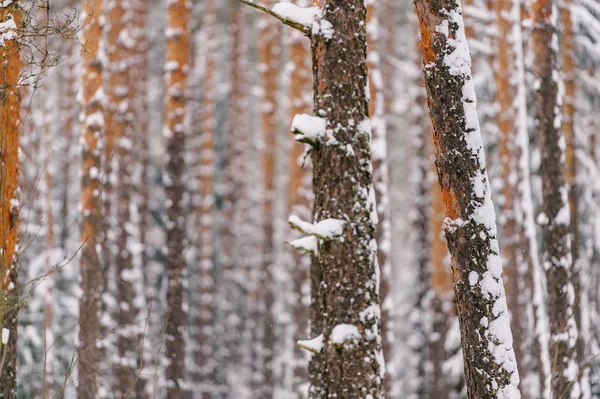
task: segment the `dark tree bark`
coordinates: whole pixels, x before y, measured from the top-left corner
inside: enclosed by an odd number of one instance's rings
[[[576,358],[576,342],[578,334],[573,312],[575,294],[572,282],[572,264],[570,234],[570,216],[565,179],[565,139],[559,123],[561,116],[558,87],[557,55],[551,41],[556,39],[556,27],[553,21],[554,6],[552,0],[535,0],[532,5],[534,24],[533,34],[534,62],[534,72],[538,87],[535,94],[538,141],[541,156],[540,171],[542,182],[542,211],[537,221],[542,225],[542,261],[546,272],[548,292],[548,312],[550,324],[550,340],[549,345],[551,366],[551,389],[553,398],[570,397],[571,390],[576,389],[578,370]]]
[[[322,335],[323,345],[312,358],[309,369],[311,386],[309,394],[310,398],[342,397],[346,398],[383,397],[384,364],[381,344],[379,294],[379,276],[375,236],[377,213],[374,195],[370,141],[371,129],[368,117],[366,43],[366,6],[363,0],[320,0],[315,3],[321,8],[320,32],[312,35],[315,115],[323,119],[329,131],[318,138],[312,153],[313,170],[314,212],[315,223],[330,219],[337,223],[341,231],[321,237],[310,269],[313,298],[310,315],[312,336]],[[329,22],[333,31],[327,29]]]
[[[163,132],[166,144],[166,154],[165,169],[163,178],[166,192],[167,203],[166,216],[166,251],[165,268],[168,282],[166,304],[166,327],[165,338],[166,356],[169,362],[166,369],[167,389],[167,397],[175,399],[187,399],[188,393],[184,386],[186,379],[185,356],[186,345],[184,330],[187,323],[187,316],[183,308],[184,290],[182,283],[185,266],[184,249],[186,236],[185,232],[184,179],[185,162],[184,153],[186,138],[184,123],[186,101],[185,92],[190,61],[189,36],[188,28],[191,3],[186,0],[168,1],[167,52],[165,71],[166,92],[165,105],[165,124]]]
[[[434,1],[418,0],[415,3],[420,26],[425,78],[430,114],[434,128],[433,140],[436,166],[446,217],[444,229],[450,255],[461,334],[467,392],[470,398],[486,399],[499,397],[520,398],[517,386],[519,379],[515,360],[502,280],[494,210],[491,198],[476,107],[476,101],[470,66],[471,62],[465,33],[460,4],[457,0]]]

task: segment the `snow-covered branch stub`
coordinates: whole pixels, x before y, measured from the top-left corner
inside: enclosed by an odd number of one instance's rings
[[[295,140],[299,142],[307,144],[318,149],[319,144],[323,139],[327,132],[327,120],[323,118],[304,114],[299,114],[294,116],[291,128],[291,132],[295,135]]]
[[[339,238],[342,236],[346,223],[344,220],[329,218],[313,224],[303,221],[296,216],[293,215],[289,217],[288,222],[292,228],[301,232],[309,236],[314,236],[319,239],[326,241],[330,241],[334,239]]]

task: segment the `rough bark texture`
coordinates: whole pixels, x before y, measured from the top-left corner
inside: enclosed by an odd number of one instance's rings
[[[261,170],[263,181],[262,214],[262,231],[263,237],[262,254],[263,258],[258,296],[260,314],[258,319],[262,320],[261,327],[256,331],[261,335],[262,347],[258,360],[262,371],[262,381],[256,381],[261,397],[272,398],[275,384],[273,366],[275,337],[273,312],[274,298],[273,264],[274,256],[274,228],[275,164],[276,140],[279,123],[277,115],[277,102],[281,48],[280,40],[281,36],[279,24],[277,20],[267,15],[261,15],[262,20],[259,25],[260,29],[259,47],[263,95],[261,107],[262,140],[261,155]],[[267,4],[274,4],[274,0],[269,0]]]
[[[578,333],[573,314],[575,295],[571,279],[572,267],[569,233],[570,233],[569,220],[568,190],[565,181],[564,137],[560,129],[560,100],[558,90],[558,81],[556,45],[555,28],[556,10],[551,0],[536,0],[531,4],[534,22],[533,36],[534,56],[534,71],[537,89],[535,95],[538,139],[541,157],[540,174],[542,181],[542,212],[537,220],[542,226],[542,262],[546,271],[548,295],[548,312],[550,323],[550,358],[552,366],[551,389],[553,398],[569,397],[572,391],[578,391],[577,377],[578,371],[575,347]]]
[[[18,84],[21,67],[18,37],[13,40],[6,40],[4,46],[0,48],[0,81],[1,85],[0,96],[0,149],[1,153],[0,174],[0,267],[2,281],[0,287],[0,325],[2,329],[8,329],[10,335],[6,345],[0,344],[0,398],[12,399],[16,397],[17,324],[18,302],[18,279],[17,272],[19,217],[20,210],[18,181],[19,169],[19,134],[21,122],[20,115],[20,98]],[[21,3],[18,1],[0,9],[0,21],[4,22],[10,17],[14,18],[16,26],[20,28],[22,17]]]
[[[501,266],[493,205],[491,200],[479,125],[477,118],[475,93],[470,70],[470,57],[465,35],[460,3],[455,0],[441,1],[417,0],[415,4],[419,21],[429,107],[434,129],[433,140],[437,171],[446,217],[444,228],[450,254],[461,333],[467,393],[470,398],[520,397],[517,387],[519,379],[515,361],[503,287],[501,281]]]
[[[184,173],[185,166],[184,153],[186,137],[184,120],[186,99],[185,95],[188,73],[190,52],[188,27],[191,3],[187,0],[176,0],[168,2],[167,43],[167,52],[165,74],[166,93],[165,104],[165,124],[163,132],[166,146],[166,155],[165,170],[163,178],[166,192],[167,203],[166,218],[166,253],[165,266],[168,282],[166,303],[167,307],[165,340],[166,356],[169,362],[166,369],[167,389],[167,397],[175,399],[185,399],[188,394],[184,386],[186,380],[185,363],[185,347],[184,330],[187,323],[186,314],[183,308],[184,290],[182,283],[183,273],[185,269],[184,248],[185,244]]]
[[[309,393],[310,398],[342,398],[383,397],[384,364],[380,336],[379,280],[375,234],[377,219],[370,150],[371,129],[368,119],[366,41],[366,6],[363,0],[322,0],[314,2],[322,8],[322,19],[331,23],[333,30],[331,36],[321,33],[312,36],[315,115],[325,119],[329,132],[317,143],[312,155],[313,169],[313,189],[315,196],[314,215],[315,223],[332,217],[345,223],[342,236],[320,241],[310,270],[313,298],[311,309],[311,328],[313,337],[323,334],[323,347],[312,358],[309,369],[311,386]],[[337,335],[344,330],[355,333]]]

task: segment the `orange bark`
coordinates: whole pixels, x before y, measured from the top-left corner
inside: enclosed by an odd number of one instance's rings
[[[0,346],[0,356],[5,356],[3,369],[0,378],[0,397],[16,397],[16,354],[17,332],[17,306],[18,284],[16,263],[18,246],[19,218],[19,143],[21,122],[20,115],[21,99],[18,86],[21,66],[18,38],[12,40],[5,40],[4,46],[0,48],[0,64],[2,69],[0,75],[0,136],[0,150],[1,154],[0,173],[0,268],[2,275],[0,314],[0,326],[9,330],[9,340],[7,344]],[[19,30],[23,16],[20,2],[15,2],[0,10],[0,21],[4,22],[9,18],[13,18]]]

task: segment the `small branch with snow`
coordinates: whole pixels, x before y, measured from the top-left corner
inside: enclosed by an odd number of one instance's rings
[[[296,216],[293,215],[289,217],[288,222],[291,227],[309,236],[314,236],[325,241],[329,241],[342,236],[346,223],[344,220],[329,218],[313,224],[303,221]]]
[[[317,148],[322,139],[326,135],[327,129],[327,120],[323,118],[312,116],[305,114],[299,114],[294,116],[291,128],[291,132],[295,135],[295,140],[299,142],[311,145],[313,147]]]
[[[285,11],[289,11],[288,8],[282,8],[279,4],[291,4],[289,3],[280,3],[276,4],[273,10],[258,4],[251,0],[237,0],[243,3],[266,13],[280,20],[282,23],[298,30],[305,34],[306,36],[310,36],[312,32],[312,24],[313,20],[308,21],[305,17],[306,17],[305,13],[300,13],[296,15],[297,19],[292,17],[293,13],[285,12],[286,16],[277,12],[277,10],[284,12]],[[310,21],[310,25],[306,25],[304,24]],[[296,6],[298,9],[302,10],[301,8]]]
[[[311,352],[317,354],[323,349],[324,342],[324,338],[322,333],[316,337],[312,339],[308,340],[301,340],[297,341],[297,345],[301,348],[302,348]]]
[[[295,249],[305,254],[316,254],[318,249],[318,241],[317,237],[313,236],[307,236],[287,243]]]

